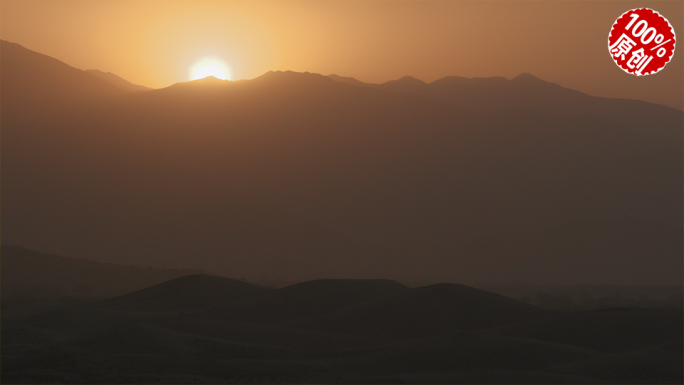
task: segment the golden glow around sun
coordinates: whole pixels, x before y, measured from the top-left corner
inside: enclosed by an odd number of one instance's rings
[[[226,64],[219,60],[214,58],[207,58],[197,61],[190,70],[190,76],[191,80],[196,80],[211,76],[215,77],[222,80],[231,80],[232,76],[230,69]]]

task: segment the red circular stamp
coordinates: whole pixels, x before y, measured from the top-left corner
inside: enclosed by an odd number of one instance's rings
[[[621,15],[612,26],[608,40],[609,51],[616,64],[626,72],[639,76],[658,73],[671,60],[675,47],[675,35],[674,30],[667,19],[654,10],[647,8],[631,9]]]

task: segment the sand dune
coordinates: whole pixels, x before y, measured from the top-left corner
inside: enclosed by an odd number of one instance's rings
[[[292,359],[304,357],[309,353],[305,351],[289,348],[227,341],[222,339],[203,337],[196,334],[189,334],[164,328],[148,323],[132,323],[79,336],[59,345],[63,347],[77,347],[103,351],[120,354],[143,355],[180,355],[199,356],[208,359],[222,360],[227,359]]]
[[[226,278],[192,274],[109,300],[57,309],[3,315],[3,383],[136,383],[143,382],[247,383],[403,383],[594,383],[620,381],[664,383],[681,377],[682,310],[634,309],[576,313],[545,310],[496,294],[462,285],[442,284],[411,288],[390,280],[315,280],[274,290]]]
[[[26,325],[14,324],[15,325],[3,327],[1,331],[2,340],[2,344],[6,346],[13,345],[25,345],[46,344],[50,344],[67,340],[69,335],[56,331]]]
[[[682,352],[682,340],[649,347],[564,364],[554,367],[544,369],[545,372],[588,377],[606,381],[615,381],[671,384],[684,382],[684,375],[682,371],[682,363],[684,359]]]
[[[258,296],[270,291],[272,289],[228,278],[206,275],[188,275],[141,290],[99,302],[92,306],[103,306],[111,309],[139,311],[177,311],[199,309],[224,305],[228,303]]]
[[[463,331],[440,336],[419,339],[405,340],[400,342],[334,352],[327,356],[340,365],[358,368],[359,372],[368,375],[377,375],[383,373],[394,373],[398,374],[415,372],[434,373],[450,373],[457,374],[463,371],[479,368],[486,369],[517,370],[534,370],[568,362],[602,356],[603,353],[587,349],[529,339],[516,338],[469,331]]]
[[[681,309],[616,309],[612,310],[570,313],[559,317],[516,325],[504,325],[486,330],[486,332],[509,336],[513,336],[574,345],[606,352],[617,352],[681,340],[684,333],[681,326],[684,322]]]
[[[273,291],[252,301],[249,301],[215,310],[214,315],[227,320],[271,324],[318,316],[329,313],[366,301],[387,296],[396,292],[401,292],[409,289],[405,286],[397,282],[388,280],[332,280],[328,279],[304,282]]]
[[[496,294],[458,284],[437,284],[398,292],[384,297],[363,302],[326,315],[301,322],[300,325],[316,329],[368,336],[383,336],[389,338],[407,338],[431,336],[448,333],[464,329],[478,329],[496,325],[536,320],[554,316],[556,312],[539,308]]]

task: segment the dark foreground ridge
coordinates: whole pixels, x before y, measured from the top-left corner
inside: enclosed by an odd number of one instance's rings
[[[682,383],[682,309],[623,309],[619,311],[570,312],[546,310],[493,293],[458,284],[441,284],[411,288],[390,280],[317,280],[274,289],[216,276],[190,275],[104,301],[41,311],[2,311],[2,383],[519,383]]]

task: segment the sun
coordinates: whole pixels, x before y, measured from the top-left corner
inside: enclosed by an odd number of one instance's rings
[[[222,69],[215,65],[204,65],[196,71],[194,75],[192,80],[202,79],[208,76],[212,76],[225,81],[226,77],[225,73]]]
[[[189,71],[191,80],[196,80],[211,76],[215,77],[222,80],[231,80],[232,75],[230,69],[226,64],[219,60],[214,58],[205,58],[196,62]]]

